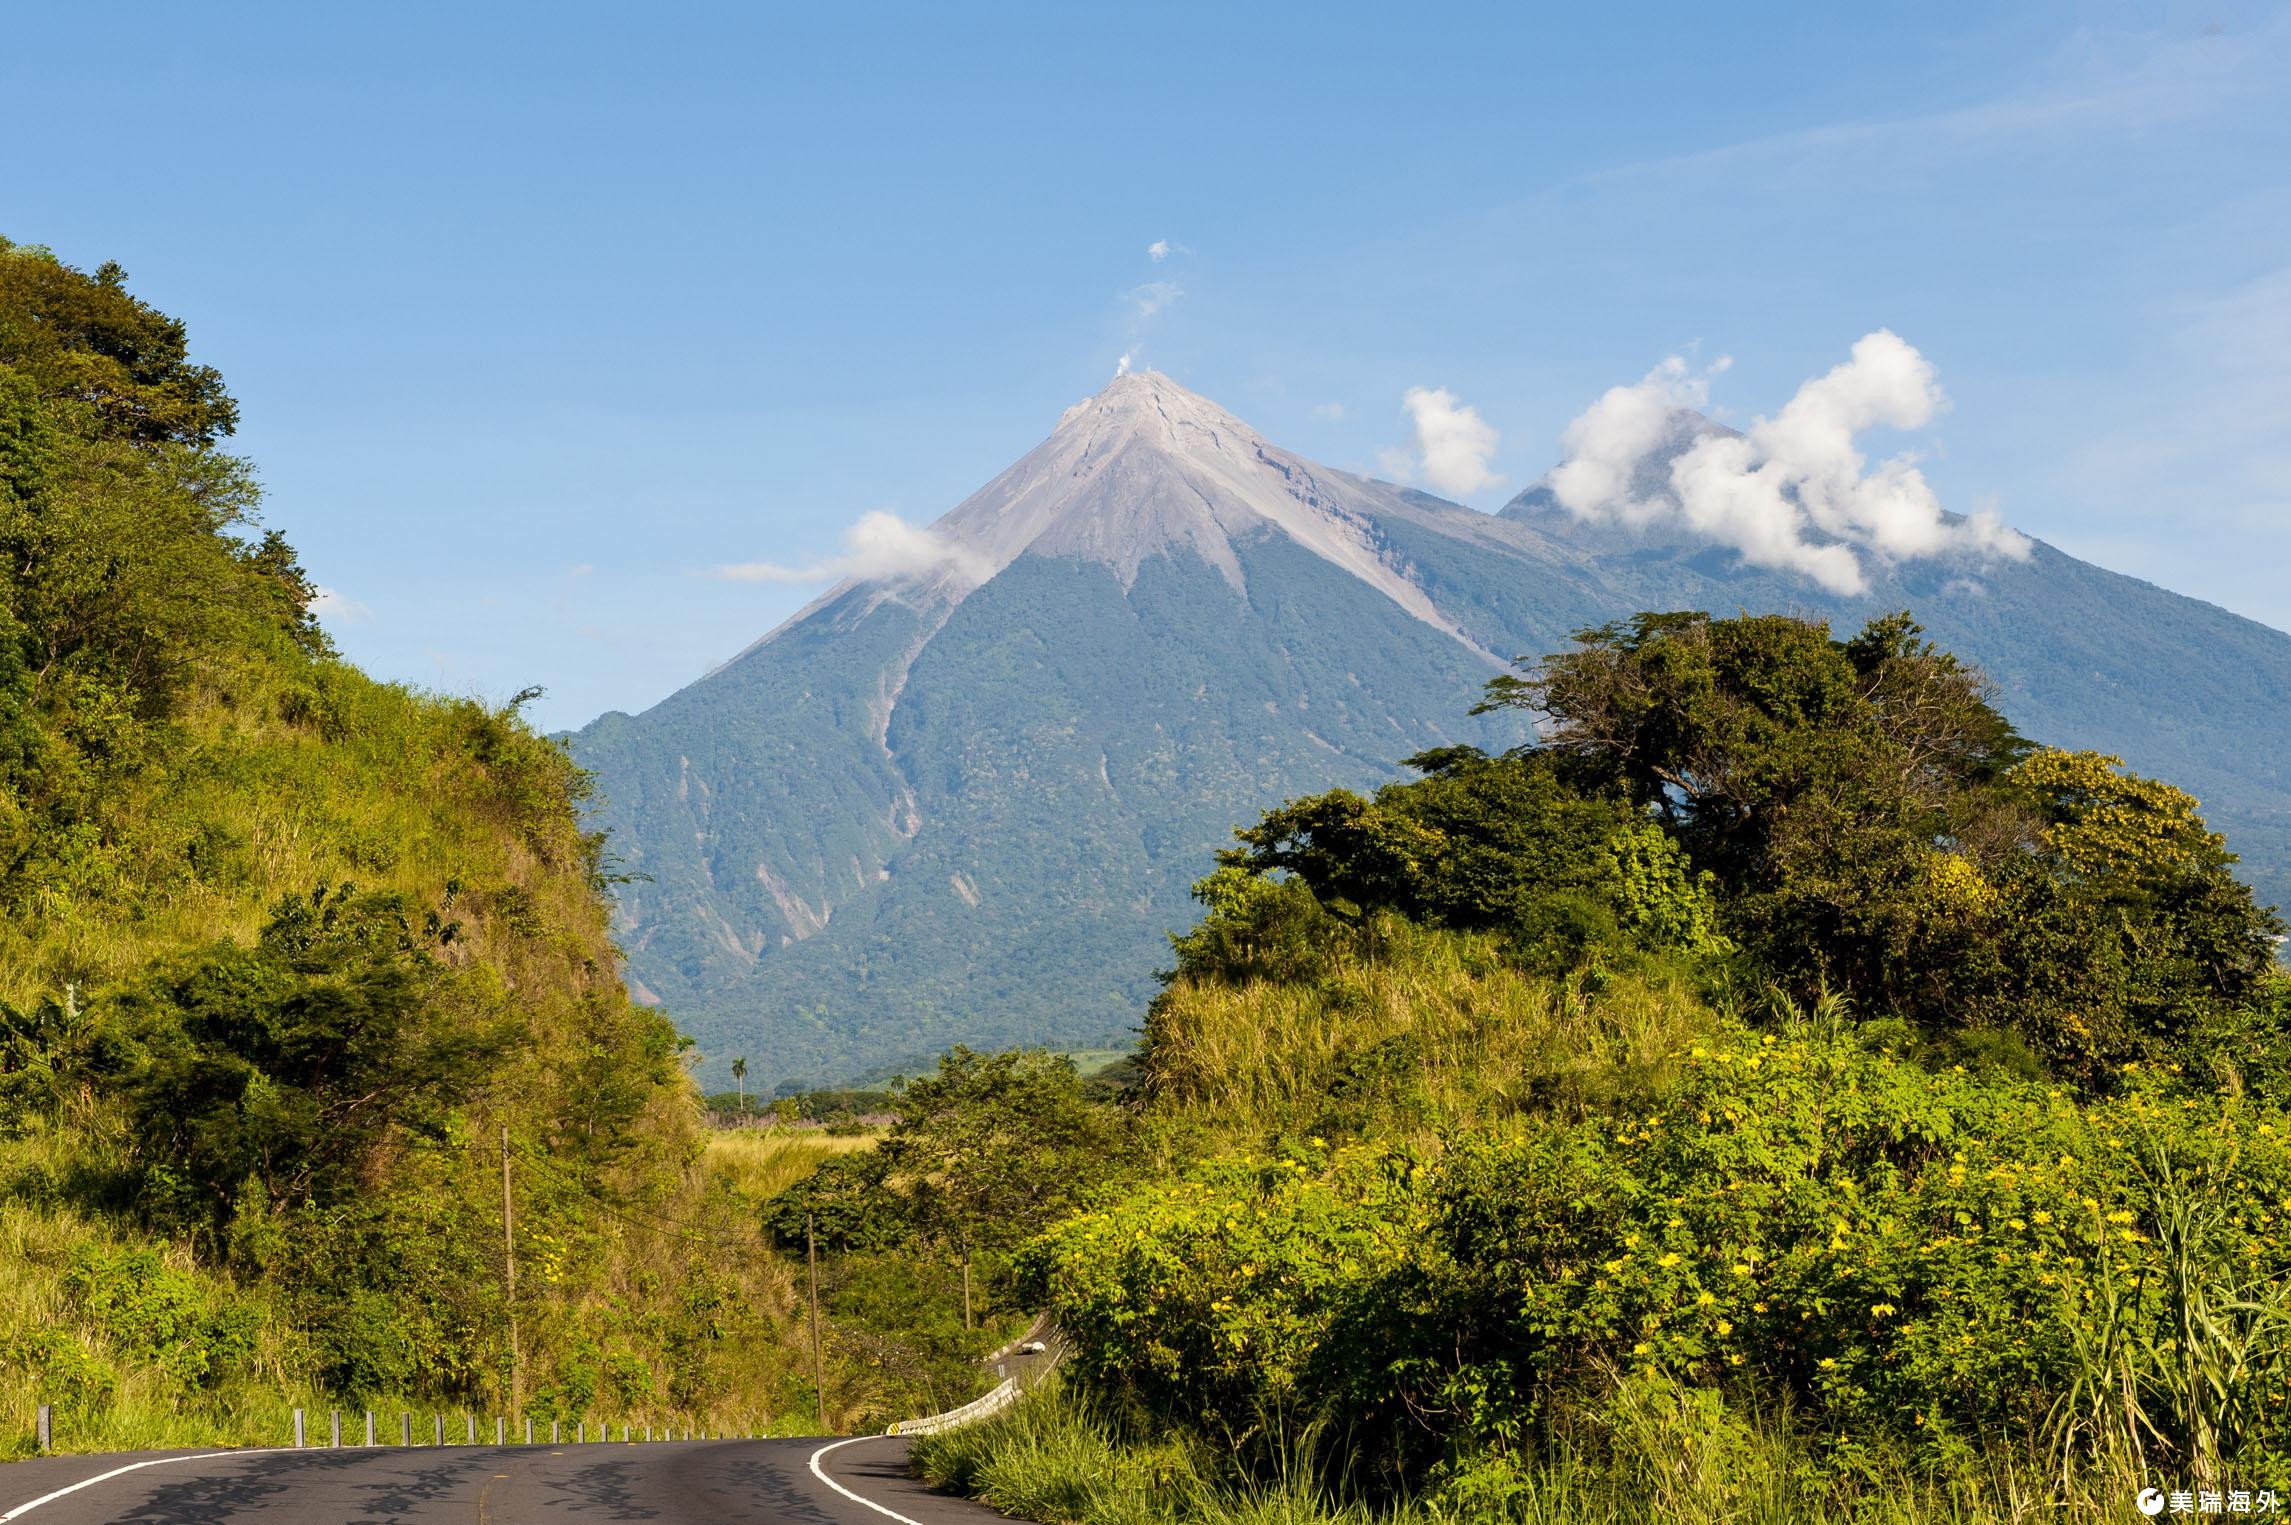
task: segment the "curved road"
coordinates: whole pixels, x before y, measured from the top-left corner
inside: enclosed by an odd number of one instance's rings
[[[677,1525],[741,1522],[769,1525],[973,1525],[1005,1518],[980,1505],[933,1494],[906,1473],[904,1438],[864,1437],[563,1445],[158,1452],[40,1458],[0,1467],[0,1521],[28,1525],[206,1525],[210,1522],[262,1521],[272,1525],[382,1525],[386,1522],[449,1521],[465,1525],[558,1525],[562,1522],[654,1521]]]

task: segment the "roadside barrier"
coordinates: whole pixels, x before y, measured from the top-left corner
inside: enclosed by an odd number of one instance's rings
[[[963,1405],[943,1413],[895,1422],[883,1432],[891,1436],[927,1435],[987,1419],[1009,1408],[1031,1387],[1058,1367],[1068,1349],[1062,1335],[1044,1314],[1039,1316],[1021,1336],[981,1360],[1003,1374],[1014,1359],[1028,1362],[1018,1375],[1007,1375],[995,1388]]]
[[[620,1423],[619,1443],[627,1444],[690,1440],[756,1439],[760,1432],[751,1428],[715,1428],[689,1423],[679,1426],[648,1423],[640,1427],[629,1421]],[[323,1438],[312,1435],[312,1412],[298,1405],[288,1411],[286,1445],[255,1449],[345,1449],[343,1410],[329,1409]],[[464,1409],[461,1440],[449,1440],[448,1413],[432,1410],[430,1448],[479,1445],[480,1413]],[[33,1450],[39,1454],[53,1454],[58,1450],[57,1415],[53,1404],[40,1401],[34,1408]],[[612,1421],[599,1419],[592,1432],[586,1416],[576,1420],[574,1444],[613,1443]],[[492,1445],[499,1447],[512,1444],[511,1419],[499,1414],[493,1416]],[[412,1411],[401,1411],[398,1446],[414,1447],[416,1430]],[[363,1448],[377,1447],[377,1412],[367,1409],[363,1414]],[[523,1444],[536,1444],[536,1421],[528,1415],[523,1420]],[[548,1444],[562,1444],[561,1420],[548,1421]]]

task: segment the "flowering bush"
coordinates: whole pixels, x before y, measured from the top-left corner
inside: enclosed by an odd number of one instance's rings
[[[1334,1151],[1315,1139],[1275,1155],[1222,1157],[1172,1182],[1148,1187],[1107,1210],[1078,1214],[1021,1250],[1018,1273],[1030,1296],[1053,1312],[1072,1345],[1072,1366],[1093,1386],[1120,1390],[1159,1413],[1219,1429],[1244,1429],[1281,1411],[1317,1408],[1332,1382],[1331,1363],[1351,1357],[1330,1335],[1349,1321],[1354,1301],[1395,1273],[1411,1254],[1421,1169],[1400,1158],[1365,1149]]]
[[[1729,1030],[1680,1056],[1676,1084],[1655,1104],[1611,1115],[1519,1119],[1459,1135],[1430,1167],[1366,1149],[1218,1163],[1057,1229],[1028,1250],[1039,1294],[1078,1341],[1084,1377],[1120,1386],[1171,1419],[1318,1411],[1349,1427],[1437,1428],[1451,1444],[1502,1449],[1635,1371],[1737,1396],[1786,1397],[1842,1457],[1873,1447],[1945,1459],[1992,1440],[2093,1441],[2075,1422],[2099,1364],[2122,1357],[2149,1455],[2223,1451],[2222,1404],[2240,1414],[2240,1444],[2283,1446],[2285,1329],[2247,1317],[2213,1398],[2171,1376],[2201,1355],[2188,1308],[2279,1308],[2291,1262],[2291,1137],[2278,1113],[2135,1071],[2099,1103],[2023,1081],[1923,1069],[1855,1040]]]

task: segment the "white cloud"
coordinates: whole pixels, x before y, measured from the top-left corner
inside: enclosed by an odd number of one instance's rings
[[[1501,438],[1498,432],[1448,389],[1412,387],[1403,396],[1403,405],[1412,420],[1415,436],[1416,466],[1425,481],[1442,491],[1460,494],[1473,493],[1503,480],[1487,468]]]
[[[720,565],[708,574],[720,580],[780,584],[811,584],[846,580],[877,581],[911,577],[941,569],[953,570],[975,584],[985,581],[995,570],[985,559],[942,538],[927,528],[911,525],[889,512],[873,511],[864,515],[844,533],[844,554],[801,567],[762,562]]]
[[[1149,245],[1146,251],[1150,259],[1155,263],[1159,263],[1166,259],[1172,251],[1172,245],[1168,239],[1160,239]]]
[[[1315,417],[1331,421],[1342,422],[1348,414],[1344,405],[1338,401],[1315,405],[1311,411]]]
[[[1133,362],[1133,352],[1126,351],[1118,358],[1115,374],[1117,378],[1128,374],[1132,368]]]
[[[1869,470],[1855,439],[1872,428],[1922,429],[1948,406],[1931,363],[1897,335],[1881,329],[1856,342],[1847,361],[1802,385],[1787,406],[1741,433],[1706,432],[1671,458],[1665,475],[1657,453],[1681,443],[1674,410],[1703,404],[1710,376],[1695,376],[1678,356],[1666,361],[1636,386],[1610,390],[1562,434],[1566,457],[1549,479],[1555,498],[1580,517],[1644,525],[1668,519],[1758,565],[1797,572],[1834,593],[1853,594],[1868,588],[1863,554],[1894,562],[1956,554],[2025,559],[2030,542],[2004,526],[1988,503],[1964,519],[1949,519],[1910,454],[1895,455]]]
[[[312,596],[307,605],[309,612],[321,621],[336,624],[355,623],[372,617],[372,610],[362,602],[350,598],[330,587],[319,585],[314,587]]]
[[[1731,362],[1722,357],[1707,373],[1694,374],[1681,356],[1665,359],[1638,384],[1611,388],[1569,425],[1562,435],[1563,461],[1550,475],[1548,485],[1563,505],[1583,515],[1597,514],[1631,524],[1648,523],[1666,512],[1666,504],[1639,496],[1640,484],[1634,480],[1643,465],[1674,432],[1678,410],[1707,407],[1710,377],[1726,369]]]

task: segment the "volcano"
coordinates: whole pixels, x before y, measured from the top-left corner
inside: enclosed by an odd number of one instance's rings
[[[1776,610],[1828,617],[1844,628],[1893,609],[1911,608],[1939,643],[1984,666],[2023,733],[2050,744],[2099,748],[2196,791],[2270,899],[2291,893],[2291,636],[2037,544],[2026,561],[1876,566],[1867,594],[1842,598],[1786,575],[1741,567],[1726,550],[1584,524],[1536,488],[1493,515],[1309,462],[1159,373],[1136,372],[1067,411],[1044,442],[929,527],[936,560],[836,587],[723,666],[640,715],[606,714],[569,741],[599,783],[598,818],[634,879],[619,892],[620,936],[633,989],[666,1005],[715,1069],[744,1054],[756,1073],[792,1084],[917,1068],[950,1044],[1091,1047],[1130,1041],[1173,931],[1194,919],[1187,892],[1237,825],[1292,795],[1392,781],[1409,754],[1458,741],[1498,748],[1526,740],[1514,719],[1468,715],[1483,683],[1513,659],[1561,649],[1573,631],[1647,609]],[[1673,431],[1681,446],[1714,426],[1684,414]]]

